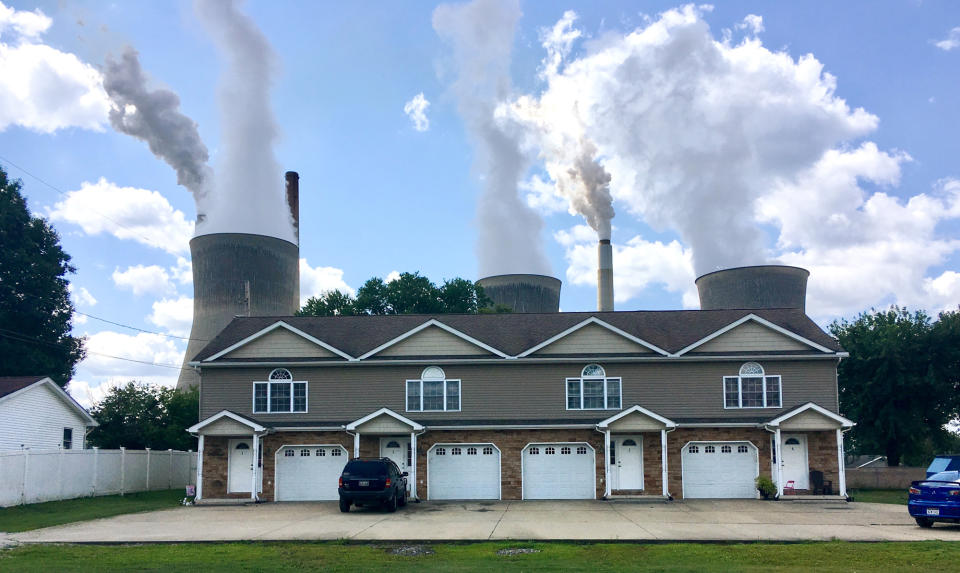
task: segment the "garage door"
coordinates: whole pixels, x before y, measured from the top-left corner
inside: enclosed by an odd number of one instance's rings
[[[757,494],[755,479],[758,474],[758,449],[750,442],[691,442],[684,447],[682,453],[682,474],[684,498],[756,498]]]
[[[541,443],[528,445],[522,452],[523,476],[523,499],[592,499],[596,498],[595,487],[595,452],[587,443]]]
[[[500,452],[492,443],[479,444],[436,444],[428,452],[428,498],[432,500],[457,499],[500,499]]]
[[[276,501],[297,501],[334,500],[338,499],[338,479],[348,459],[346,451],[342,446],[318,445],[291,445],[282,447],[277,453],[276,462]]]

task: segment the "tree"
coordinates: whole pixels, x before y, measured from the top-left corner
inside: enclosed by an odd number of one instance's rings
[[[47,375],[63,388],[72,378],[76,365],[84,356],[83,339],[71,335],[73,307],[69,297],[67,275],[76,271],[70,263],[71,257],[62,250],[57,233],[41,218],[31,216],[21,192],[22,183],[18,180],[10,181],[4,171],[0,169],[0,285],[0,375]]]
[[[180,391],[169,388],[131,381],[125,385],[112,388],[107,395],[93,406],[90,413],[99,424],[90,434],[90,443],[97,447],[114,449],[122,447],[137,449],[150,448],[160,450],[172,449],[183,450],[196,449],[196,440],[185,431],[198,421],[199,407],[199,388]]]
[[[456,313],[473,314],[490,310],[491,302],[479,284],[461,278],[447,279],[440,288],[418,273],[402,273],[398,278],[388,283],[377,277],[371,278],[358,289],[356,298],[336,290],[325,293],[318,297],[311,297],[297,314],[304,316],[419,314],[445,314]],[[503,308],[498,306],[494,312],[504,312]]]
[[[911,313],[898,306],[887,310],[861,313],[854,321],[836,321],[829,329],[851,356],[840,363],[838,370],[841,411],[857,423],[849,435],[854,451],[861,453],[884,453],[890,466],[900,465],[901,459],[920,464],[936,449],[952,439],[944,424],[960,415],[960,387],[956,370],[960,340],[960,320],[955,313],[941,314],[938,322],[932,325],[928,315],[921,311]]]

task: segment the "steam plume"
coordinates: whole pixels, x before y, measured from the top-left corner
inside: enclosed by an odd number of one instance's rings
[[[509,68],[516,25],[521,15],[517,0],[474,0],[468,3],[455,5],[445,4],[438,6],[433,14],[433,26],[438,35],[451,46],[456,73],[453,89],[458,101],[458,110],[474,143],[476,154],[475,169],[481,174],[483,187],[477,214],[478,238],[477,250],[480,276],[514,273],[531,273],[550,274],[550,266],[544,253],[540,235],[542,221],[518,195],[518,183],[530,164],[520,145],[522,132],[509,122],[497,121],[495,111],[499,103],[506,101],[510,94]]]

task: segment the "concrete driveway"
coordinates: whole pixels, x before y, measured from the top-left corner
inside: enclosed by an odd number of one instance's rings
[[[247,506],[191,507],[127,515],[5,536],[18,543],[87,542],[169,542],[255,540],[485,540],[518,539],[678,541],[754,541],[841,540],[912,541],[933,539],[960,541],[960,525],[937,524],[932,530],[917,527],[903,506],[861,503],[777,502],[730,500],[716,501],[694,500],[678,502],[580,501],[427,502],[411,504],[393,514],[365,509],[340,514],[336,503],[279,503]]]

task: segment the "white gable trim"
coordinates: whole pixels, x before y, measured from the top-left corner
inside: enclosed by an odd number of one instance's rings
[[[668,428],[676,428],[678,424],[638,405],[634,406],[598,423],[597,426],[598,429],[605,429],[611,424],[623,418],[635,413],[642,414],[662,423]]]
[[[812,402],[808,402],[802,406],[784,414],[766,423],[766,425],[772,427],[777,427],[782,423],[798,415],[807,411],[812,410],[838,423],[843,427],[848,428],[852,427],[857,424],[842,416],[835,414]]]
[[[271,325],[226,348],[203,360],[202,362],[208,362],[213,361],[253,341],[262,337],[278,328],[283,328],[348,360],[357,360],[348,354],[290,325],[283,321],[279,321]]]
[[[668,352],[660,348],[626,332],[595,317],[591,317],[542,342],[519,354],[516,358],[523,358],[587,326],[591,324],[595,324],[664,356],[669,356]]]
[[[835,351],[825,347],[751,313],[703,338],[684,348],[673,355],[674,357],[678,357],[712,340],[749,321],[753,321],[792,339],[825,353],[835,354]]]
[[[430,320],[379,346],[367,352],[359,357],[358,361],[372,356],[432,326],[435,326],[449,333],[485,350],[503,358],[510,358],[507,354],[459,331],[435,319]]]
[[[268,428],[227,410],[223,410],[218,413],[190,427],[186,431],[190,433],[196,433],[205,427],[212,424],[225,417],[229,418],[237,422],[250,428],[252,432],[263,432]]]
[[[69,393],[64,390],[49,377],[45,377],[27,386],[0,398],[0,403],[44,385],[50,388],[60,400],[65,403],[85,420],[87,427],[100,426],[92,417]]]
[[[425,427],[385,407],[344,426],[347,431],[354,431],[361,425],[382,415],[387,415],[404,424],[410,426],[413,431],[421,431]]]

